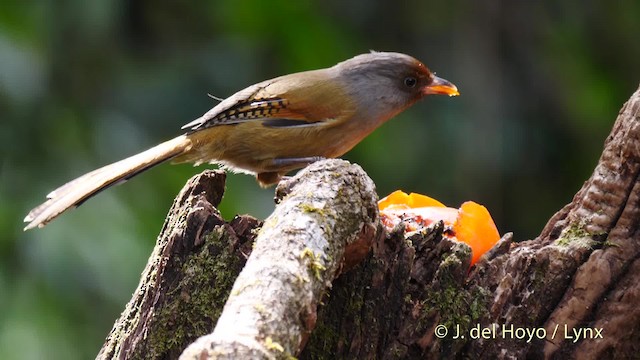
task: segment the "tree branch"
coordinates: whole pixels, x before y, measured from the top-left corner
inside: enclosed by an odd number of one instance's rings
[[[221,359],[289,357],[299,352],[315,324],[317,318],[316,309],[322,297],[340,271],[344,263],[345,254],[350,255],[349,247],[364,248],[368,250],[378,224],[376,196],[373,183],[359,167],[340,160],[332,160],[312,165],[279,189],[278,194],[281,202],[267,219],[259,233],[252,253],[236,281],[219,320],[213,332],[200,338],[185,350],[181,359]]]

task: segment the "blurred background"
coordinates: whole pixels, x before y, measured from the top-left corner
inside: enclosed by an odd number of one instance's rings
[[[461,97],[428,97],[375,132],[343,158],[359,163],[376,182],[380,197],[397,189],[428,194],[453,207],[471,199],[488,207],[501,233],[513,231],[517,240],[534,239],[550,216],[568,202],[592,172],[618,111],[640,82],[640,2],[524,1],[393,1],[343,0],[166,2],[146,0],[40,1],[2,0],[0,10],[0,359],[82,359],[94,357],[134,289],[173,199],[187,179],[205,168],[163,165],[102,194],[44,228],[24,233],[22,218],[54,188],[79,175],[142,150],[181,133],[180,127],[216,105],[207,92],[223,98],[250,84],[283,74],[328,66],[371,49],[405,52],[423,60],[431,69],[460,87]],[[273,189],[260,189],[249,175],[231,175],[220,211],[228,219],[240,212],[264,218],[273,210]]]

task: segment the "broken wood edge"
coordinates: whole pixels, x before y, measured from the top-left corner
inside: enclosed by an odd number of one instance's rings
[[[299,354],[316,323],[318,306],[323,296],[344,267],[355,263],[367,253],[378,227],[377,196],[373,182],[360,167],[341,160],[327,160],[312,164],[279,187],[280,203],[264,223],[257,236],[252,253],[237,278],[213,332],[198,339],[183,352],[180,359],[269,358],[286,358]]]
[[[465,354],[494,354],[507,353],[516,357],[578,357],[585,354],[598,357],[624,357],[638,352],[640,346],[628,339],[638,339],[640,333],[632,330],[640,319],[640,310],[633,304],[640,298],[638,286],[628,288],[631,278],[640,284],[640,275],[631,273],[627,270],[636,266],[640,255],[640,188],[640,89],[638,89],[623,106],[607,139],[600,159],[592,174],[570,203],[553,216],[536,239],[513,244],[507,253],[484,265],[481,276],[471,277],[470,282],[491,290],[495,297],[489,304],[490,312],[481,325],[504,324],[525,330],[538,331],[543,337],[536,336],[523,344],[502,335],[496,339],[473,342],[465,348]],[[590,330],[594,337],[575,339],[573,331]],[[607,338],[598,337],[595,328],[606,334]],[[620,293],[629,293],[625,298]]]
[[[640,89],[639,87],[621,109],[610,134],[606,139],[603,152],[593,173],[570,203],[545,226],[540,239],[543,243],[550,243],[566,252],[572,252],[577,264],[566,273],[572,277],[565,292],[544,325],[548,332],[553,332],[559,327],[575,340],[576,331],[590,332],[593,336],[573,342],[559,336],[544,343],[544,356],[570,356],[580,358],[585,355],[601,357],[626,357],[640,352],[640,332],[636,326],[640,321],[640,310],[637,305],[640,298],[640,273],[629,271],[640,266],[640,156]]]
[[[215,324],[235,278],[244,264],[244,253],[250,251],[254,236],[250,230],[260,225],[259,221],[249,216],[236,217],[229,223],[224,221],[215,207],[220,203],[224,189],[226,174],[222,171],[207,170],[191,178],[175,199],[133,296],[115,323],[97,357],[99,359],[130,359],[177,358],[186,346],[201,334],[207,333]]]

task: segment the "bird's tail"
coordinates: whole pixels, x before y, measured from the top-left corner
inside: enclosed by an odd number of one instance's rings
[[[124,181],[156,165],[189,151],[192,145],[191,140],[183,135],[160,144],[143,152],[90,172],[63,185],[47,195],[48,200],[30,211],[23,221],[28,222],[25,231],[35,227],[42,227],[68,209],[78,206],[88,199],[106,188]]]

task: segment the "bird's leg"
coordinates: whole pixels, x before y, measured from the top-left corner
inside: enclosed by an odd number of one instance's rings
[[[259,184],[262,188],[266,188],[272,185],[276,184],[281,180],[282,176],[283,175],[277,172],[264,172],[256,174],[256,179]]]
[[[259,172],[256,176],[258,182],[263,188],[278,183],[284,176],[284,174],[291,170],[302,168],[316,161],[324,160],[324,157],[303,157],[299,158],[278,158],[271,160],[271,163],[265,168],[272,171]]]
[[[324,160],[324,157],[315,156],[313,157],[289,158],[276,158],[272,160],[271,167],[275,169],[293,169],[302,168],[308,165],[317,161]]]

